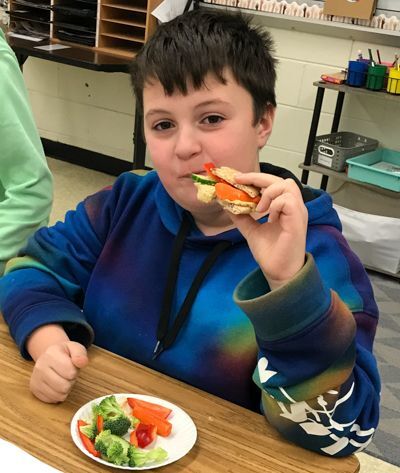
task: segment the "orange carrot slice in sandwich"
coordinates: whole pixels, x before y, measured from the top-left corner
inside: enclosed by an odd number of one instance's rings
[[[219,182],[215,186],[216,195],[218,199],[222,200],[233,201],[238,200],[238,201],[258,203],[260,200],[260,196],[255,197],[251,197],[245,192],[230,185],[226,183]]]

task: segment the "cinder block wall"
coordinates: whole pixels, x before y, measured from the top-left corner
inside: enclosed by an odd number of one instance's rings
[[[132,138],[134,122],[134,114],[135,104],[128,74],[118,73],[107,73],[97,72],[29,57],[24,66],[24,75],[30,95],[33,110],[37,125],[42,137],[91,150],[132,162],[133,147]]]

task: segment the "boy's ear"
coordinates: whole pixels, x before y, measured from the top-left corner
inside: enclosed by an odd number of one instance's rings
[[[256,126],[258,128],[257,132],[258,140],[258,145],[259,149],[263,148],[268,140],[269,137],[272,131],[275,115],[276,108],[272,105],[268,105],[264,113]]]

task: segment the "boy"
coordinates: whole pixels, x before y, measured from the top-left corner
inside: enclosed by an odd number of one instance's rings
[[[341,235],[340,224],[327,193],[303,188],[286,170],[263,164],[260,169],[258,154],[271,132],[275,108],[275,72],[269,35],[250,26],[242,17],[201,11],[189,12],[160,27],[132,64],[132,79],[138,102],[143,106],[145,138],[157,171],[142,177],[124,173],[113,187],[91,196],[66,216],[66,222],[36,233],[21,257],[11,262],[0,286],[1,308],[23,355],[36,361],[31,380],[31,391],[44,402],[59,402],[67,397],[80,368],[88,363],[85,347],[94,341],[98,345],[243,406],[260,411],[260,387],[263,413],[287,438],[309,449],[330,455],[348,455],[369,443],[378,421],[379,379],[371,348],[377,320],[377,309],[367,275]],[[217,204],[199,203],[190,174],[201,173],[207,161],[241,170],[235,180],[263,188],[257,214],[236,216],[228,214]]]
[[[6,262],[17,254],[18,250],[26,244],[28,237],[34,233],[39,227],[47,224],[52,202],[52,178],[46,162],[41,143],[33,119],[24,82],[16,57],[7,43],[2,30],[0,28],[0,274],[2,276]]]

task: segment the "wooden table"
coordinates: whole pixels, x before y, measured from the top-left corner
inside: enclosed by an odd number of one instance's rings
[[[46,404],[36,399],[29,391],[29,379],[33,363],[22,359],[0,314],[0,437],[17,445],[47,463],[67,473],[104,472],[112,473],[113,469],[97,464],[87,457],[73,444],[70,434],[70,420],[79,407],[94,398],[107,394],[125,392],[147,394],[163,398],[180,406],[193,418],[198,430],[198,438],[194,447],[185,457],[157,471],[164,473],[226,473],[230,472],[291,473],[354,473],[359,471],[359,462],[355,456],[339,459],[326,457],[307,451],[284,440],[267,422],[264,417],[106,351],[95,347],[89,349],[90,365],[83,370],[67,401],[59,405]]]

